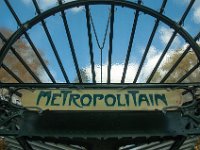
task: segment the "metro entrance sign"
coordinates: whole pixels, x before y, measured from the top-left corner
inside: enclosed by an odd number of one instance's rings
[[[190,36],[189,29],[185,29],[183,25],[195,3],[195,0],[191,0],[182,12],[183,14],[176,14],[181,17],[174,20],[167,13],[163,14],[165,7],[174,8],[169,5],[167,0],[163,0],[159,7],[155,9],[150,5],[141,0],[136,2],[119,0],[82,0],[63,3],[62,0],[58,0],[58,4],[47,10],[41,11],[41,6],[36,0],[32,0],[36,14],[28,20],[23,20],[19,19],[27,16],[18,16],[16,5],[12,4],[10,0],[4,0],[3,2],[7,8],[6,17],[7,12],[12,15],[19,27],[7,40],[0,32],[0,38],[2,41],[2,47],[0,51],[0,69],[7,74],[0,82],[1,93],[0,98],[0,136],[16,136],[23,149],[32,149],[27,140],[40,140],[45,142],[51,139],[56,143],[63,142],[67,145],[79,145],[91,149],[117,149],[121,146],[133,144],[136,146],[146,143],[156,142],[162,142],[171,138],[174,142],[170,149],[179,149],[188,135],[200,135],[200,99],[199,95],[200,83],[198,77],[192,78],[193,73],[199,75],[200,57],[200,48],[197,42],[200,36],[200,32],[196,33],[194,37]],[[173,32],[169,39],[159,50],[160,55],[155,65],[147,61],[152,46],[158,47],[154,43],[162,44],[160,40],[156,41],[159,30],[164,25],[168,28],[172,28]],[[171,56],[171,48],[177,36],[182,39],[182,45],[188,45],[177,52],[177,58],[162,75],[162,66],[166,56]],[[38,69],[32,66],[27,59],[18,53],[22,47],[15,45],[20,40],[24,41],[27,48],[30,49],[30,55],[40,61],[33,62],[40,65]],[[63,29],[59,28],[56,32],[61,31],[67,35],[59,34],[59,42],[56,42],[56,38],[50,29],[58,29],[58,26],[49,28],[51,18],[56,19],[60,19]],[[107,23],[102,22],[98,12],[92,13],[91,9],[96,10],[103,6],[104,11],[107,7],[110,11]],[[120,84],[116,85],[113,81],[114,75],[112,71],[115,64],[123,64],[123,70],[122,75],[118,70]],[[81,71],[89,65],[91,69],[90,83],[85,83]],[[102,31],[101,26],[94,26],[99,23],[106,26],[105,37],[99,39],[105,39],[102,44],[98,42],[99,37],[96,31]],[[32,33],[37,31],[37,38],[44,38],[48,40],[42,46],[44,55],[40,55],[40,41],[33,39]],[[141,35],[146,31],[150,31],[147,35],[147,40],[142,46],[144,51],[137,50],[141,40]],[[139,34],[135,34],[142,29],[141,25],[146,23],[149,17],[152,24],[152,29],[145,30]],[[145,74],[146,79],[141,83],[139,79],[143,78],[143,70],[146,69],[146,63],[153,66],[152,71]],[[85,9],[78,15],[70,16],[68,12],[72,9],[77,7]],[[19,99],[23,107],[14,104],[15,94],[21,96]],[[74,36],[74,31],[84,31],[86,37]],[[133,21],[120,27],[118,23],[122,22],[124,18]],[[121,29],[132,29],[126,36],[121,36]],[[152,81],[161,70],[161,76],[156,84]],[[78,21],[78,28],[74,25],[70,25],[72,21],[71,18]],[[16,59],[6,61],[12,53],[15,55]],[[12,67],[8,64],[18,64],[22,64],[19,68]],[[129,74],[132,79],[131,83],[125,83]],[[105,84],[102,80],[103,74],[107,74],[107,78]],[[185,66],[181,70],[179,75],[176,70],[181,66]],[[58,79],[53,72],[56,70],[57,75],[61,76],[58,84]],[[43,72],[48,83],[43,83]],[[79,84],[73,81],[74,77],[78,77]],[[42,23],[43,33],[37,26]],[[42,111],[37,112],[31,109],[41,108]],[[188,54],[194,54],[195,59],[188,57]],[[101,68],[101,74],[96,70],[96,66]],[[133,69],[134,73],[129,73],[130,65]],[[26,73],[32,77],[25,80]],[[96,16],[99,22],[92,22]],[[58,46],[63,45],[68,46],[64,49]],[[107,67],[107,72],[104,71],[104,63]],[[96,43],[99,48],[100,54],[98,53]],[[174,76],[177,80],[171,80]],[[118,45],[124,47],[119,49]],[[44,57],[50,55],[54,57]],[[101,82],[99,82],[99,77],[101,77]],[[72,72],[76,73],[71,76]],[[121,15],[125,16],[121,19]],[[186,23],[185,26],[190,25]],[[195,63],[189,63],[195,61]]]
[[[38,107],[44,110],[67,110],[65,111],[72,110],[104,110],[102,111],[113,110],[115,111],[120,110],[125,110],[123,111],[130,110],[161,110],[165,107],[176,106],[181,106],[186,100],[182,94],[183,90],[177,89],[174,90],[170,89],[159,89],[161,90],[155,89],[79,89],[81,90],[64,88],[62,89],[37,89],[32,91],[24,90],[19,91],[22,93],[21,102],[24,107]]]

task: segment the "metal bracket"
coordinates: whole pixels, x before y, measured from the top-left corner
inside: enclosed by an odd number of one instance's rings
[[[0,100],[0,133],[1,135],[8,134],[16,134],[18,133],[20,129],[19,122],[19,117],[20,119],[23,115],[24,110],[23,107],[17,105],[12,103],[11,96],[9,95],[1,95]],[[9,93],[10,95],[10,92]]]

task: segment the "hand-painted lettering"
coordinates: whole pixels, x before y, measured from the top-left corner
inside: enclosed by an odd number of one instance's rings
[[[140,107],[160,106],[160,105],[164,106],[168,106],[168,102],[165,94],[161,93],[162,94],[156,94],[155,91],[151,93],[150,92],[146,93],[139,90],[130,90],[122,94],[118,93],[108,93],[106,94],[100,93],[99,94],[97,89],[96,93],[85,92],[79,93],[78,91],[68,90],[55,90],[57,91],[49,90],[50,91],[40,90],[36,98],[36,105],[45,105],[46,107],[50,106],[57,107],[67,107],[75,107],[81,109],[83,109],[89,107],[99,107],[101,104],[101,107],[129,107],[133,108]]]

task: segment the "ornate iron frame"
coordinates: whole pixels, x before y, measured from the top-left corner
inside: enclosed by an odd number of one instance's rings
[[[167,0],[163,0],[159,12],[142,5],[142,0],[138,0],[138,3],[118,0],[81,0],[63,4],[62,0],[58,0],[59,5],[46,11],[41,12],[36,0],[32,0],[38,15],[25,23],[22,23],[8,0],[3,0],[19,25],[19,29],[7,40],[0,32],[0,37],[5,43],[0,52],[0,66],[10,74],[15,79],[20,83],[0,83],[0,88],[6,88],[10,89],[21,88],[184,88],[190,91],[195,91],[200,87],[200,83],[180,83],[199,67],[200,61],[175,83],[169,84],[165,82],[170,75],[176,68],[192,47],[198,59],[200,60],[200,48],[196,42],[200,37],[200,32],[193,38],[182,26],[183,23],[195,1],[191,0],[179,22],[176,22],[165,16],[163,13]],[[12,105],[8,102],[0,100],[1,111],[0,118],[0,135],[6,136],[10,135],[22,137],[17,140],[26,149],[31,149],[30,144],[29,146],[25,139],[39,139],[43,137],[49,138],[56,137],[65,138],[66,143],[74,143],[86,146],[96,142],[93,138],[99,138],[98,143],[103,143],[109,147],[109,145],[114,145],[114,148],[124,145],[133,143],[138,144],[158,140],[162,140],[167,137],[176,141],[170,149],[177,149],[185,139],[186,136],[200,134],[200,123],[199,114],[195,114],[199,111],[198,95],[194,94],[195,104],[185,109],[180,108],[174,111],[166,112],[155,111],[155,112],[146,112],[136,112],[132,111],[128,112],[81,112],[53,112],[45,111],[41,113],[30,111],[25,108],[19,107]],[[107,83],[103,84],[96,83],[96,75],[94,69],[94,58],[92,41],[91,26],[89,11],[89,7],[93,5],[101,5],[111,5],[111,14],[109,40],[108,65],[108,74]],[[131,34],[127,51],[121,84],[117,84],[111,83],[111,78],[110,74],[111,68],[113,46],[112,39],[113,41],[114,10],[115,6],[127,7],[136,11]],[[84,84],[82,80],[74,46],[67,20],[64,11],[71,8],[85,6],[85,13],[87,24],[88,39],[92,77],[92,83]],[[130,85],[124,83],[135,33],[140,11],[155,18],[155,23],[135,77]],[[57,13],[61,13],[61,15],[71,50],[71,53],[78,78],[80,83],[76,84],[70,82],[54,43],[44,20]],[[137,83],[140,73],[159,24],[159,22],[163,22],[174,30],[174,32],[166,46],[156,65],[148,79],[144,84]],[[38,23],[41,23],[53,51],[57,60],[66,83],[61,84],[57,83],[38,51],[27,32],[30,29]],[[176,62],[159,83],[151,83],[152,78],[160,65],[164,57],[175,38],[179,33],[189,45],[184,51],[180,58]],[[23,34],[26,38],[52,82],[53,83],[43,83],[40,79],[31,69],[28,65],[12,46]],[[13,53],[26,69],[37,83],[26,83],[4,64],[3,60],[10,49]],[[58,118],[62,116],[65,117],[65,121]],[[102,126],[102,121],[108,124]],[[152,119],[158,120],[152,123]],[[53,123],[56,118],[57,123]],[[57,141],[55,138],[53,141]]]

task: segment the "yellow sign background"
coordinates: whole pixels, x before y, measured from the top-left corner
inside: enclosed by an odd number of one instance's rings
[[[184,101],[184,97],[182,95],[182,90],[177,89],[175,90],[169,90],[157,89],[159,90],[151,89],[122,89],[124,90],[118,89],[83,89],[79,90],[75,89],[48,89],[50,90],[44,89],[38,89],[33,91],[24,90],[20,91],[22,94],[21,102],[24,107],[38,107],[44,110],[48,109],[51,110],[67,110],[65,111],[72,110],[105,110],[103,111],[113,110],[161,110],[165,107],[170,106],[181,106]],[[165,98],[167,102],[167,106],[164,100]]]

